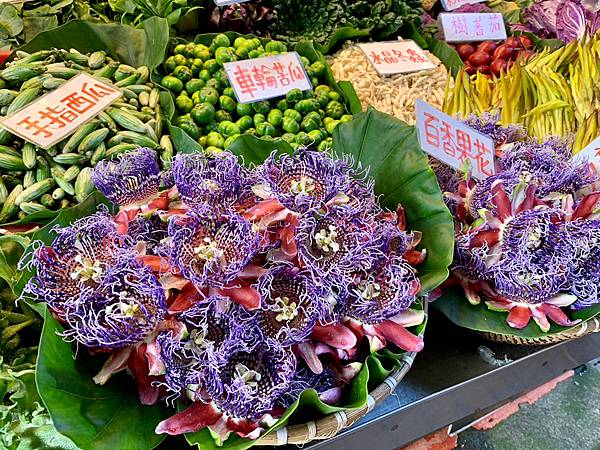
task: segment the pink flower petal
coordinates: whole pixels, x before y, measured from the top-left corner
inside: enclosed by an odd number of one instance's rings
[[[559,307],[553,305],[547,304],[542,305],[540,309],[552,320],[559,325],[564,326],[573,326],[581,322],[579,319],[574,321],[570,320],[568,317]]]
[[[231,299],[235,303],[241,305],[250,310],[256,309],[260,307],[261,301],[260,294],[245,281],[240,279],[236,279],[223,288],[218,290],[218,293]]]
[[[335,348],[348,349],[354,347],[357,343],[357,339],[353,332],[347,327],[341,324],[337,323],[336,324],[322,325],[316,325],[313,330],[311,336],[315,340],[327,344]]]
[[[525,328],[528,324],[532,316],[530,307],[514,306],[510,311],[507,318],[507,322],[510,326],[514,328],[519,329]]]
[[[492,202],[496,209],[496,214],[499,219],[503,221],[508,218],[512,215],[512,208],[510,199],[505,190],[503,184],[502,180],[496,180],[492,185],[491,189],[492,191]]]
[[[373,326],[376,330],[384,336],[386,340],[393,343],[400,348],[406,351],[421,351],[424,347],[424,343],[422,338],[408,331],[405,327],[390,320],[384,320],[384,321]]]
[[[98,374],[93,379],[95,383],[101,385],[105,384],[112,375],[126,368],[127,366],[127,362],[133,350],[133,345],[128,347],[122,348],[114,351],[107,360]]]
[[[160,422],[155,429],[155,433],[159,434],[164,433],[172,435],[194,432],[213,424],[217,422],[222,417],[222,413],[216,408],[212,402],[207,404],[202,402],[195,402],[184,410]]]
[[[550,327],[550,324],[546,315],[541,308],[542,304],[538,307],[531,308],[531,313],[535,322],[536,322],[542,331],[545,332],[549,331]]]
[[[203,300],[199,293],[191,282],[188,282],[179,293],[175,298],[175,300],[169,305],[168,312],[172,314],[180,313],[189,309],[197,303]]]
[[[286,208],[276,199],[272,198],[265,200],[261,201],[252,207],[246,210],[243,214],[245,218],[251,221],[257,220],[281,210]]]
[[[578,204],[571,218],[572,221],[576,220],[580,218],[587,218],[593,211],[596,206],[600,200],[600,192],[594,192],[584,197]]]
[[[143,343],[135,348],[128,361],[128,368],[132,373],[138,388],[140,402],[144,405],[151,405],[157,402],[160,394],[160,389],[157,387],[152,385],[154,381],[159,381],[159,377],[149,375],[149,368],[148,361],[145,354],[147,344]]]
[[[312,342],[306,341],[307,342],[300,343],[295,346],[295,349],[298,355],[305,361],[307,365],[313,373],[318,374],[323,373],[323,366],[315,350],[315,348]]]
[[[476,247],[480,247],[486,243],[490,248],[499,242],[500,230],[495,229],[493,230],[486,230],[475,232],[473,238],[471,239],[470,246],[472,248]]]

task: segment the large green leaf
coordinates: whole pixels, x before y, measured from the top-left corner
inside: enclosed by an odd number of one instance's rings
[[[42,32],[31,41],[20,48],[21,51],[32,52],[55,47],[68,49],[75,48],[82,52],[91,52],[99,50],[105,50],[114,58],[120,61],[133,66],[145,65],[153,68],[161,64],[167,47],[169,35],[169,25],[165,19],[154,17],[143,21],[140,29],[120,24],[104,24],[88,22],[83,20],[73,20],[53,30]]]
[[[443,290],[443,296],[433,302],[433,306],[438,309],[449,318],[452,322],[461,327],[481,332],[488,332],[525,338],[538,338],[563,332],[573,327],[563,327],[552,323],[549,331],[545,334],[533,320],[524,328],[520,330],[510,327],[506,321],[508,312],[501,312],[490,310],[483,301],[480,305],[471,305],[466,298],[461,287],[455,286]],[[600,303],[580,311],[569,313],[571,319],[589,320],[600,313]]]
[[[448,277],[448,267],[452,260],[454,228],[451,215],[444,203],[435,175],[428,164],[428,158],[419,147],[416,128],[388,115],[371,109],[367,112],[356,115],[352,121],[338,126],[333,135],[333,149],[339,156],[347,154],[352,156],[356,164],[369,169],[369,175],[374,179],[376,193],[382,196],[382,204],[393,210],[400,203],[405,209],[408,229],[422,231],[421,245],[427,249],[427,259],[418,268],[422,286],[422,293],[427,293],[442,283]]]
[[[5,39],[18,35],[23,29],[23,22],[21,18],[18,13],[17,9],[12,5],[4,3],[6,4],[0,5],[0,38]]]
[[[76,359],[71,344],[65,342],[59,335],[65,329],[46,311],[36,369],[36,382],[40,396],[48,410],[56,429],[69,438],[82,450],[151,449],[155,447],[164,439],[165,435],[155,435],[154,429],[158,423],[172,413],[169,409],[159,406],[142,406],[139,401],[135,384],[125,373],[116,374],[105,386],[96,385],[91,378],[100,370],[103,358],[92,358],[84,349],[80,349]]]
[[[324,54],[329,54],[336,50],[345,40],[355,40],[361,38],[369,38],[371,30],[369,29],[358,29],[346,26],[338,28],[336,30],[327,40],[324,44],[316,44],[318,50]]]

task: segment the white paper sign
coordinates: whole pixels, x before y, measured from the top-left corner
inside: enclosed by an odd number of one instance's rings
[[[405,40],[401,41],[378,42],[359,44],[359,46],[378,73],[384,75],[411,72],[435,68],[437,66],[428,59],[424,51],[412,40]]]
[[[418,134],[420,146],[428,154],[458,170],[470,168],[471,174],[476,180],[481,180],[495,174],[495,165],[494,158],[495,148],[493,140],[488,136],[478,132],[459,121],[445,114],[418,98],[415,105]]]
[[[214,3],[218,6],[225,6],[233,4],[242,3],[248,2],[250,0],[214,0]]]
[[[574,160],[578,161],[586,159],[590,164],[592,171],[596,171],[600,172],[600,137],[593,141],[581,151],[572,157]]]
[[[311,82],[304,68],[297,52],[292,52],[271,56],[225,63],[224,68],[236,95],[238,102],[243,103],[253,102],[282,96],[292,89],[308,90],[312,88]]]
[[[101,81],[86,73],[81,73],[68,81],[58,88],[2,120],[0,125],[12,133],[42,148],[46,149],[59,142],[72,133],[80,126],[98,114],[121,96],[122,92],[115,86]]]
[[[503,19],[502,14],[498,13],[442,13],[437,16],[444,33],[445,40],[449,42],[475,41],[496,40],[501,40],[507,38],[506,30]]]
[[[441,1],[443,8],[447,11],[451,11],[465,5],[475,4],[484,2],[486,0],[441,0]]]

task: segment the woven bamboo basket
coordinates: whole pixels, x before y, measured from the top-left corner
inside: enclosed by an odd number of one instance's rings
[[[283,427],[258,439],[255,445],[270,446],[280,446],[289,444],[298,445],[306,444],[314,440],[323,440],[333,437],[346,428],[352,425],[365,415],[373,410],[375,406],[394,392],[397,386],[411,368],[417,353],[412,351],[403,355],[397,368],[377,387],[369,393],[366,405],[360,408],[349,409],[328,415],[319,420]],[[427,320],[427,302],[424,302],[425,320]]]
[[[526,338],[517,336],[494,333],[477,333],[487,339],[494,342],[512,344],[518,345],[537,346],[553,344],[575,339],[579,338],[586,335],[600,331],[600,319],[596,317],[591,319],[563,332],[536,338]]]

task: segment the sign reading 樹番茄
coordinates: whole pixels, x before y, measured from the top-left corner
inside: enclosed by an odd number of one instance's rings
[[[103,82],[86,73],[81,73],[68,81],[58,88],[2,120],[0,125],[12,133],[42,148],[46,149],[59,142],[72,133],[80,126],[98,114],[121,96],[122,92],[113,85]]]
[[[424,51],[412,40],[382,42],[378,42],[359,44],[359,46],[378,73],[382,75],[387,75],[412,72],[435,68],[436,66],[433,62],[428,59]]]
[[[418,134],[420,146],[426,153],[458,170],[468,169],[475,179],[481,180],[495,174],[494,149],[494,141],[489,137],[480,133],[461,122],[452,118],[423,101],[419,99],[415,103]]]
[[[445,40],[451,42],[495,40],[506,39],[507,36],[502,14],[498,13],[441,13],[438,18],[443,31]]]
[[[486,0],[441,0],[441,1],[443,8],[447,11],[451,11],[465,5],[475,4],[484,2]]]
[[[297,52],[291,52],[272,56],[225,63],[224,68],[237,98],[238,102],[243,103],[255,102],[285,95],[289,90],[297,88],[303,91],[313,88]]]
[[[596,171],[600,172],[600,137],[593,141],[587,146],[582,150],[572,157],[578,161],[586,159],[590,163],[590,167],[592,171]]]

